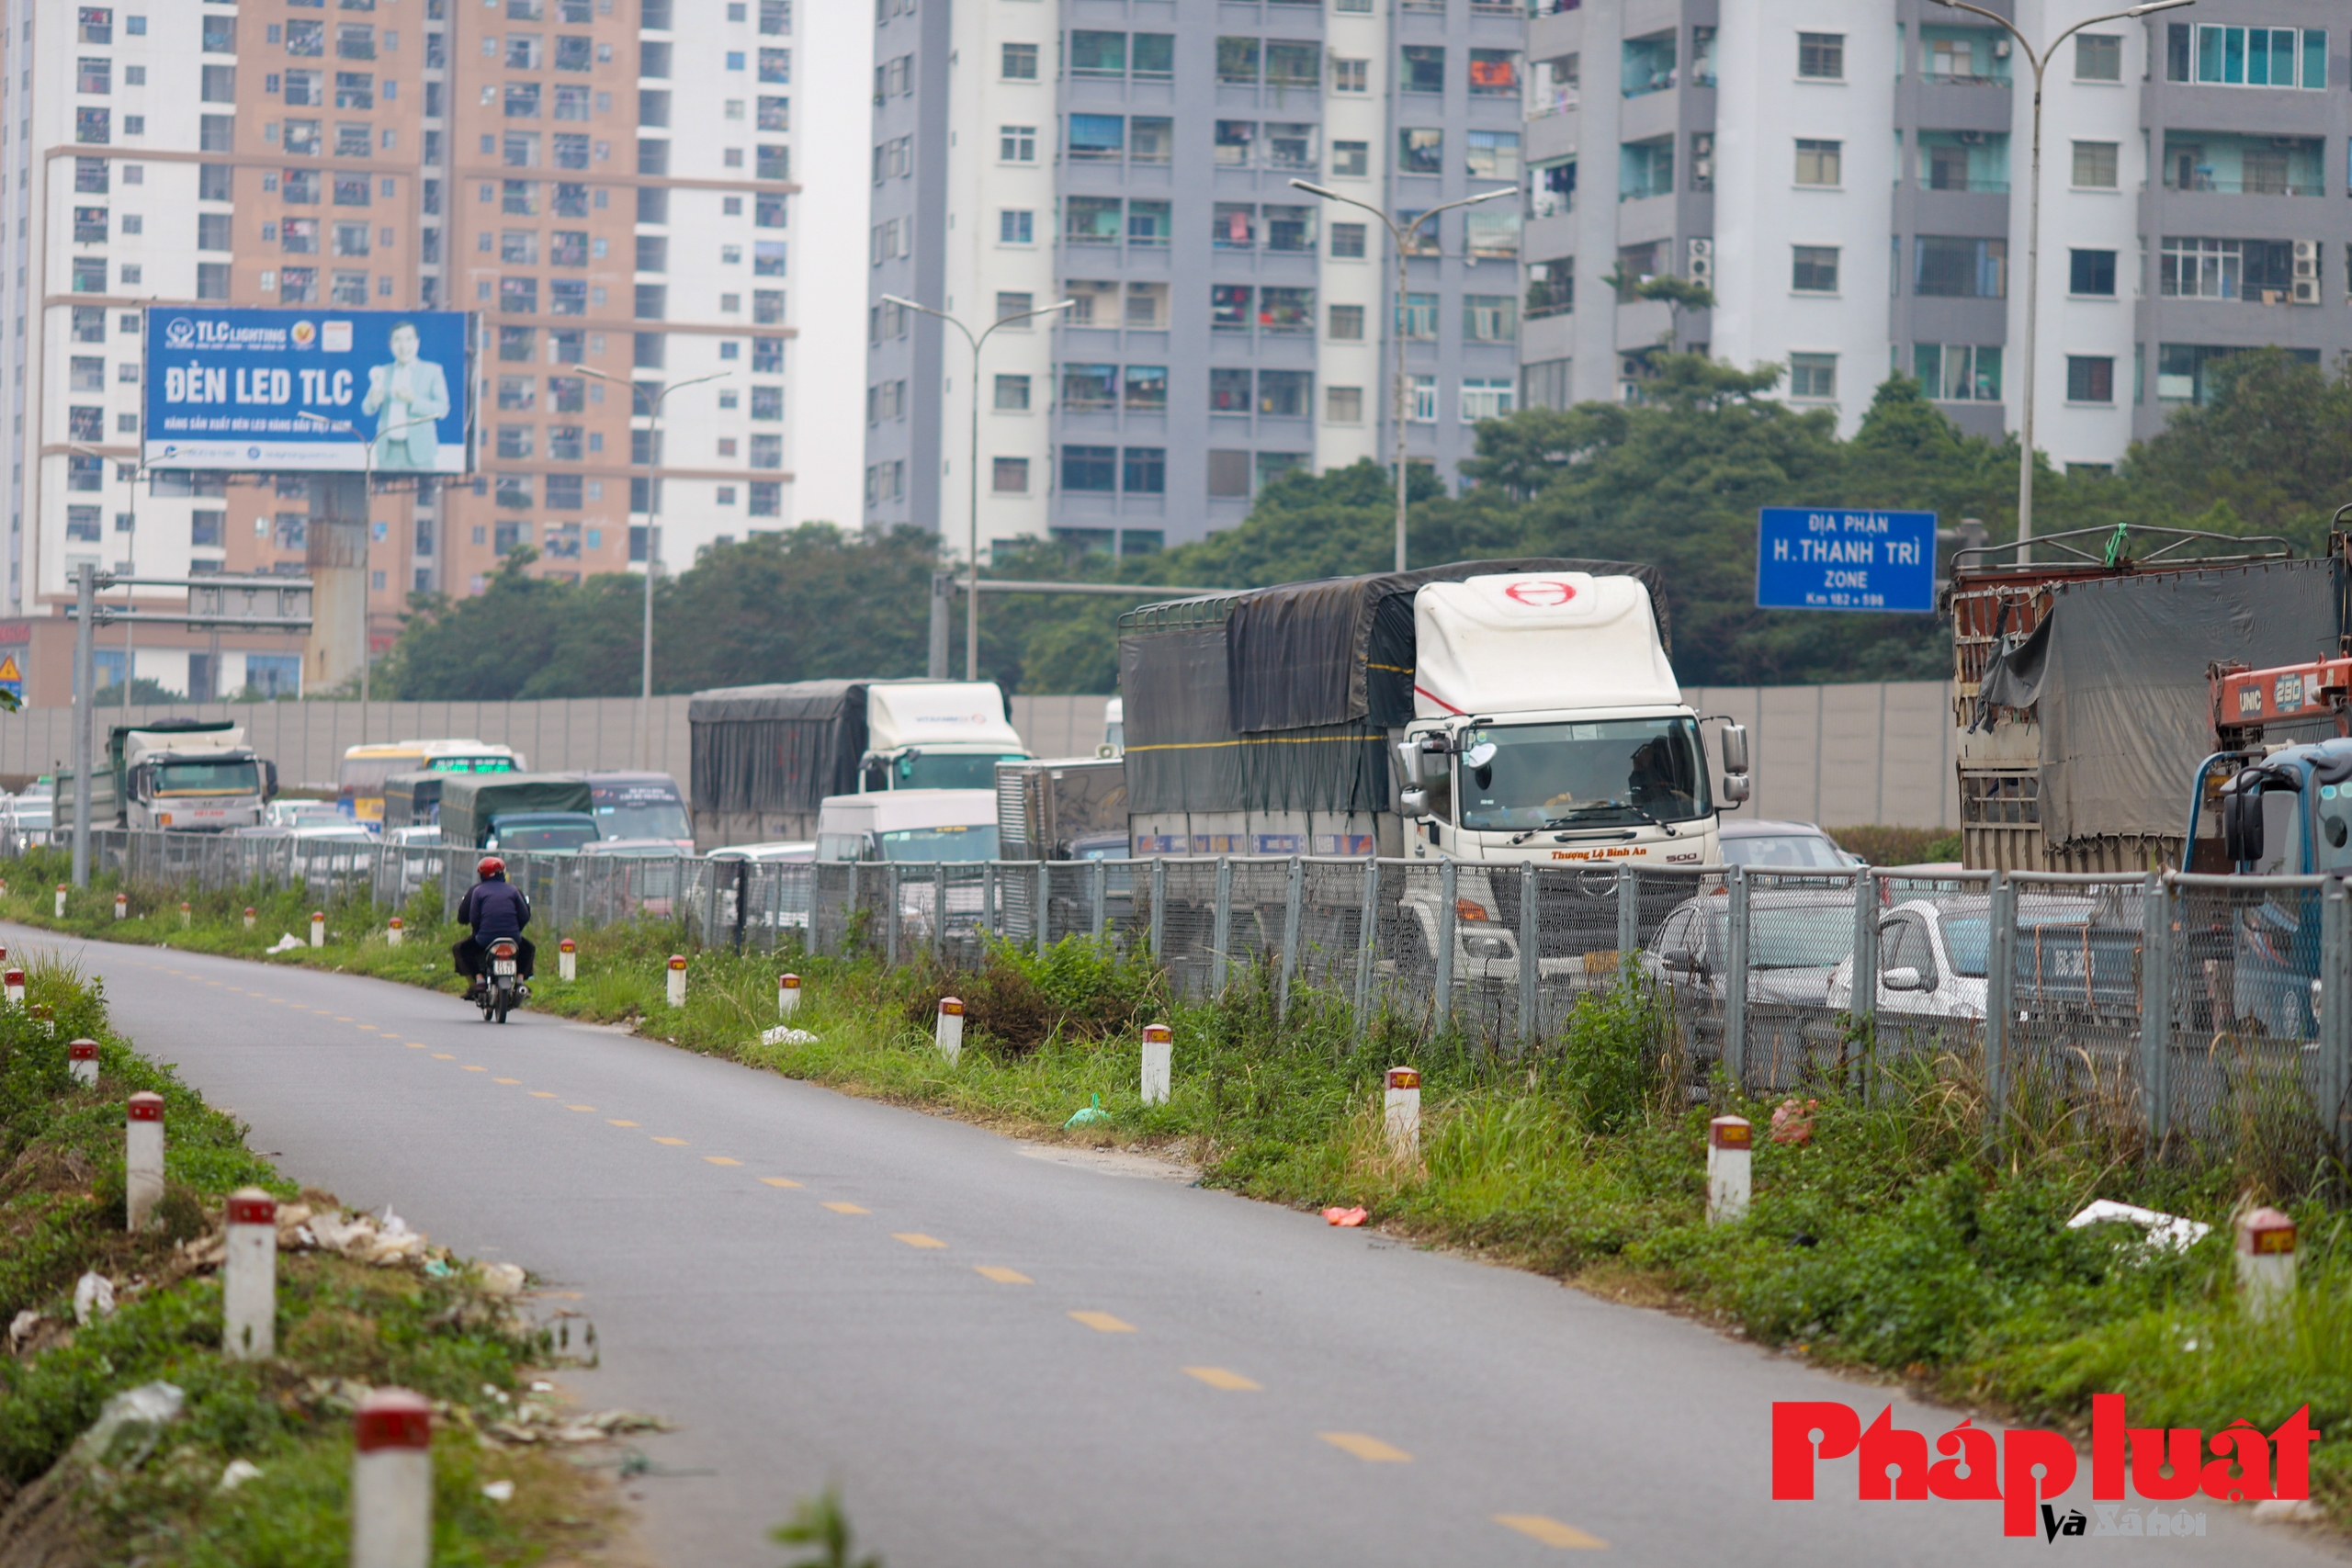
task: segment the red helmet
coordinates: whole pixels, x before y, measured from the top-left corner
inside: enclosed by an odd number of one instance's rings
[[[494,876],[503,876],[506,870],[505,863],[498,856],[487,856],[478,863],[477,870],[480,876],[486,879]]]

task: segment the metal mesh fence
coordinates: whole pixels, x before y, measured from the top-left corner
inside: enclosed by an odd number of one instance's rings
[[[1268,858],[913,863],[770,863],[690,856],[509,855],[506,860],[549,936],[642,919],[677,922],[682,941],[743,951],[872,955],[896,964],[976,965],[991,938],[1032,953],[1075,937],[1153,959],[1179,995],[1199,1000],[1240,984],[1266,986],[1284,1007],[1306,994],[1502,1053],[1554,1047],[1584,1001],[1630,980],[1666,1005],[1696,1094],[1717,1070],[1758,1095],[1869,1080],[1873,1072],[1931,1071],[1983,1102],[1988,1138],[2068,1133],[2119,1140],[2280,1134],[2343,1151],[2352,1140],[2352,900],[2342,879],[1962,873],[1917,879],[1860,871]],[[295,888],[322,907],[355,899],[413,912],[429,897],[452,911],[473,879],[477,851],[338,840],[94,831],[94,867],[158,895]]]

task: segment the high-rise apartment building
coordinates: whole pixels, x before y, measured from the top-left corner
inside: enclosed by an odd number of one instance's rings
[[[46,626],[79,562],[153,576],[301,571],[337,564],[324,536],[364,530],[371,645],[388,647],[409,592],[469,593],[524,544],[543,576],[644,570],[649,520],[659,506],[662,562],[674,570],[709,542],[794,521],[794,412],[786,364],[800,301],[786,288],[793,169],[792,0],[140,0],[110,6],[5,0],[0,85],[7,373],[0,398],[11,434],[7,608],[30,620],[36,701],[66,690]],[[477,313],[475,478],[381,490],[362,511],[356,478],[140,474],[141,310],[177,302],[316,310],[455,309]],[[151,634],[138,638],[137,673],[192,696],[316,687],[350,669],[284,639]],[[102,680],[122,670],[102,638]]]
[[[2315,0],[2224,0],[2088,28],[2059,46],[2045,73],[2037,363],[2024,363],[2033,71],[2005,29],[1928,0],[1822,0],[1801,8],[1740,0],[1541,2],[1530,23],[1527,396],[1546,403],[1621,397],[1639,382],[1641,356],[1668,334],[1733,362],[1784,364],[1783,397],[1834,410],[1850,433],[1890,367],[1912,374],[1961,427],[1988,436],[2019,427],[2023,377],[2036,376],[2037,445],[2063,466],[2111,466],[2179,406],[2208,398],[2217,358],[2270,343],[2333,367],[2352,343],[2352,188],[2343,159],[2352,141],[2352,39],[2341,7]],[[1666,273],[1708,280],[1717,307],[1671,321],[1666,305],[1625,299],[1604,280]],[[1992,0],[2030,39],[2052,39],[2097,6]]]
[[[1324,469],[1389,454],[1393,356],[1403,354],[1409,454],[1447,472],[1473,448],[1472,422],[1516,406],[1521,204],[1510,198],[1440,216],[1414,255],[1401,300],[1379,217],[1295,189],[1305,178],[1405,220],[1445,201],[1520,183],[1524,11],[1517,0],[1228,0],[1209,9],[1160,0],[967,0],[950,5],[883,0],[876,6],[869,243],[866,522],[935,524],[960,552],[975,478],[982,547],[1026,534],[1129,555],[1189,541],[1245,516],[1255,491],[1292,468]],[[963,337],[887,297],[945,310],[973,330],[1067,299],[1069,309],[995,331],[975,378]]]

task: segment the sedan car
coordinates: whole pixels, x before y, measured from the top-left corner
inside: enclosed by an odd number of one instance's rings
[[[1928,1019],[1982,1020],[1986,1008],[1991,904],[1989,895],[1962,895],[1905,901],[1883,915],[1878,938],[1877,1013]],[[2094,1001],[2098,992],[2115,988],[2118,954],[2098,920],[2097,901],[2076,897],[2029,895],[2018,899],[2018,976],[2021,1009]],[[1841,1009],[1850,1007],[1854,984],[1850,953],[1829,977],[1828,1004]],[[2119,927],[2123,1003],[2133,1001],[2132,931]]]
[[[1805,822],[1736,818],[1723,821],[1719,829],[1723,863],[1781,871],[1846,871],[1862,863],[1860,859],[1845,851],[1817,825]]]
[[[1851,954],[1856,929],[1853,894],[1840,889],[1764,889],[1749,895],[1750,923],[1747,941],[1748,998],[1752,1000],[1809,1005],[1826,1005],[1832,975]],[[1729,897],[1719,893],[1688,899],[1668,914],[1639,961],[1645,974],[1683,996],[1721,1002],[1730,958]]]

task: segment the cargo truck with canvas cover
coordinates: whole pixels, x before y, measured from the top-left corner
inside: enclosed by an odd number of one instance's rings
[[[1010,724],[1003,694],[993,682],[905,681],[815,681],[712,690],[695,694],[689,704],[692,817],[695,845],[706,852],[723,845],[815,838],[820,805],[828,796],[913,788],[993,789],[996,761],[1026,759],[1030,754]]]
[[[442,845],[544,852],[573,849],[599,838],[590,784],[579,775],[508,773],[453,773],[443,781],[438,822]]]

